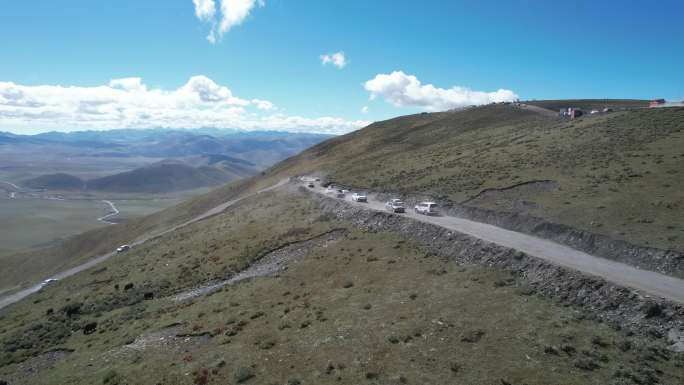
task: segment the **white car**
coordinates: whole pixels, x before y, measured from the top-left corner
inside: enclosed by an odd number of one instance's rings
[[[395,213],[404,213],[405,211],[405,207],[403,202],[399,199],[392,199],[386,203],[385,206],[387,210],[392,212]]]
[[[356,202],[367,202],[367,197],[365,194],[359,193],[353,193],[352,196],[352,200]]]
[[[434,202],[425,201],[420,203],[414,207],[414,211],[417,213],[425,215],[437,215],[437,204]]]
[[[52,284],[57,282],[59,280],[54,278],[50,278],[45,280],[41,283],[42,288],[43,287],[44,287]]]
[[[128,245],[120,245],[116,250],[117,253],[122,253],[129,250],[130,248],[130,246]]]

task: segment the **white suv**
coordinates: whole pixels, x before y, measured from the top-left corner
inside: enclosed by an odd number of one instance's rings
[[[420,214],[427,215],[437,215],[437,208],[436,210],[437,205],[435,202],[431,202],[425,201],[427,202],[422,202],[415,206],[414,209],[415,212]]]
[[[404,213],[405,211],[405,207],[403,202],[399,199],[395,198],[396,199],[392,199],[385,204],[386,209],[391,212],[396,213]]]
[[[353,193],[352,196],[352,200],[356,202],[367,202],[367,197],[365,194],[359,193]]]

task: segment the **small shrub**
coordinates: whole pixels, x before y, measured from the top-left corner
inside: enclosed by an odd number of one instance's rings
[[[597,369],[601,367],[593,360],[589,358],[579,358],[581,359],[577,359],[574,363],[574,366],[582,370],[588,371],[592,371]]]
[[[62,312],[68,317],[71,317],[80,314],[82,305],[82,303],[69,303],[62,308]]]
[[[102,382],[103,384],[112,385],[117,385],[122,383],[123,382],[123,378],[117,372],[112,369],[110,369],[110,370],[106,372]]]
[[[90,322],[85,325],[83,329],[83,334],[88,335],[94,333],[97,329],[97,322]]]

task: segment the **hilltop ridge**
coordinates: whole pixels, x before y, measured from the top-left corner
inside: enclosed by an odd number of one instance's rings
[[[446,205],[471,207],[536,217],[588,232],[645,246],[684,252],[684,230],[679,219],[684,213],[683,178],[679,175],[684,166],[684,126],[684,108],[632,109],[588,116],[573,120],[546,116],[512,105],[492,105],[457,111],[411,115],[375,123],[359,131],[321,143],[275,166],[273,173],[308,173],[318,171],[338,183],[379,192],[433,197]]]

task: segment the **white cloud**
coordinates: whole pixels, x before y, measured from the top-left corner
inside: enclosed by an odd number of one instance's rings
[[[111,88],[115,88],[120,89],[127,91],[146,91],[146,86],[142,83],[142,79],[138,77],[131,77],[127,78],[114,79],[110,80],[109,85]]]
[[[213,19],[215,15],[216,11],[215,0],[193,0],[195,8],[195,13],[198,19],[202,21],[209,21]]]
[[[248,130],[275,130],[304,132],[345,133],[362,127],[370,123],[365,121],[348,121],[340,118],[328,117],[309,118],[298,116],[289,116],[279,112],[271,101],[256,98],[248,99],[235,96],[229,88],[218,84],[207,76],[192,76],[184,85],[172,90],[148,88],[140,78],[113,79],[106,85],[89,87],[48,85],[28,86],[7,82],[0,82],[0,129],[16,128],[49,129],[63,131],[78,129],[146,128],[156,127],[173,128],[196,128],[203,127],[234,128]]]
[[[213,0],[193,0],[196,15],[199,20],[211,24],[211,30],[206,40],[213,44],[232,28],[241,24],[249,15],[256,6],[261,7],[265,6],[265,0],[221,0],[219,8],[221,15],[220,20],[217,16],[216,2]]]
[[[423,85],[415,76],[406,74],[401,71],[395,71],[390,74],[379,74],[364,84],[364,88],[371,93],[369,98],[372,100],[379,96],[383,97],[387,102],[399,107],[421,107],[431,111],[438,111],[473,105],[480,105],[495,102],[513,101],[519,98],[512,90],[501,89],[493,92],[474,91],[467,88],[456,86],[448,89],[438,88],[430,84]]]
[[[369,112],[369,107],[367,106],[363,106],[361,109],[361,113],[366,114]]]
[[[345,56],[344,52],[335,52],[337,53],[326,54],[320,55],[320,59],[323,66],[324,65],[331,64],[340,69],[344,68],[348,63]]]
[[[271,110],[275,109],[275,106],[270,101],[258,99],[252,99],[251,103],[261,110]]]

